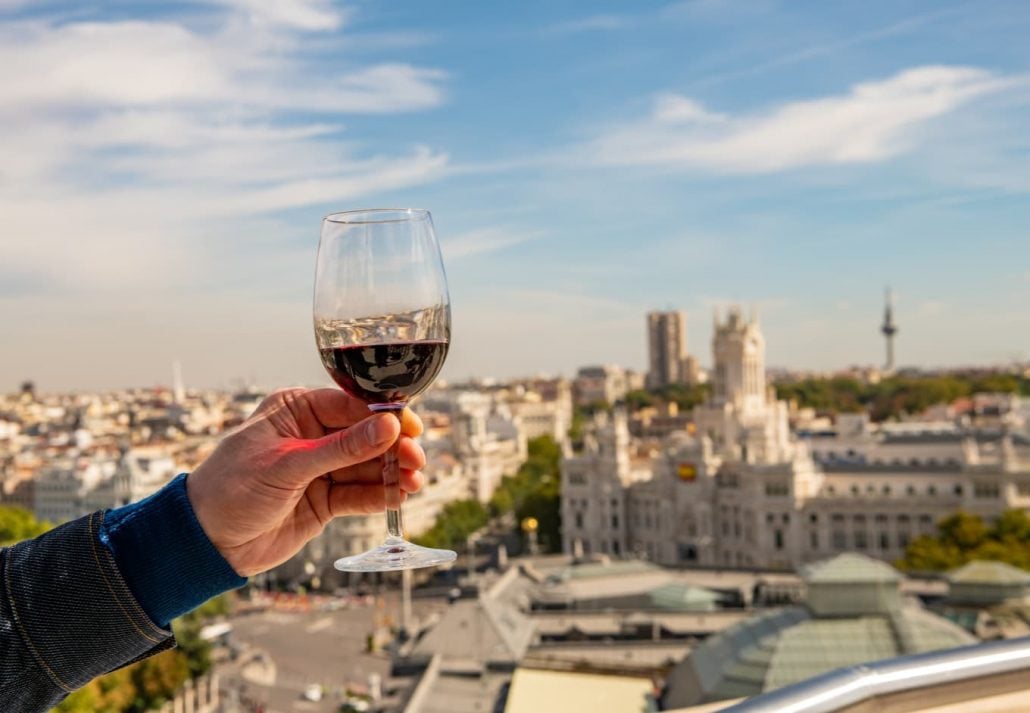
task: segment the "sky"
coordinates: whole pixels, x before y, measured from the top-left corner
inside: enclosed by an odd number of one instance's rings
[[[444,375],[452,379],[574,373],[581,365],[611,363],[646,368],[645,312],[680,308],[688,314],[688,349],[709,364],[713,309],[737,303],[758,311],[773,367],[826,370],[883,361],[879,328],[886,285],[894,289],[898,362],[919,367],[1001,363],[1030,358],[1030,6],[1023,2],[690,0],[684,2],[216,0],[177,2],[0,0],[0,392],[32,378],[43,392],[168,384],[177,359],[190,386],[324,384],[311,326],[311,291],[320,220],[326,213],[353,208],[413,206],[432,210],[447,269],[453,306],[453,342]]]

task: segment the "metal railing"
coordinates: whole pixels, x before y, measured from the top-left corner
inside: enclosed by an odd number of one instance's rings
[[[829,713],[844,710],[870,700],[918,690],[949,686],[976,679],[992,678],[1025,670],[1025,688],[1030,688],[1030,636],[901,657],[837,670],[746,700],[722,710],[723,713]],[[989,686],[979,689],[979,696],[990,694]]]

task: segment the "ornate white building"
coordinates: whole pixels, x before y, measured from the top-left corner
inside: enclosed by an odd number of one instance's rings
[[[801,438],[790,431],[787,404],[776,400],[764,377],[764,340],[756,320],[747,320],[734,308],[723,321],[716,319],[712,397],[694,411],[695,434],[677,433],[662,441],[646,462],[636,459],[623,412],[599,419],[582,452],[563,461],[562,505],[563,543],[567,553],[641,556],[666,565],[791,568],[847,551],[859,551],[889,561],[902,556],[908,541],[921,534],[934,532],[938,520],[960,508],[990,518],[1012,507],[1030,508],[1030,439],[1003,432],[928,431],[924,428],[874,428],[861,417],[838,418],[838,431],[815,438]]]

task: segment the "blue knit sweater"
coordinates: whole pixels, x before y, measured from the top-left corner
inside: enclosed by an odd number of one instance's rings
[[[126,583],[146,614],[159,626],[166,627],[171,620],[195,608],[213,596],[243,586],[248,581],[237,574],[210,541],[198,521],[187,496],[186,487],[187,475],[183,473],[155,494],[138,502],[108,511],[99,530],[99,540],[109,548]]]

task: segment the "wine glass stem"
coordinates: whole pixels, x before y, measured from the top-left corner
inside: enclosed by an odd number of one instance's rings
[[[404,539],[401,514],[400,469],[398,459],[399,440],[383,456],[383,478],[388,538]],[[372,410],[379,412],[389,412],[400,421],[404,404],[395,405],[390,404],[388,408],[381,404]]]
[[[403,539],[403,531],[400,506],[399,468],[397,456],[397,445],[393,445],[383,456],[387,528],[389,536]]]

